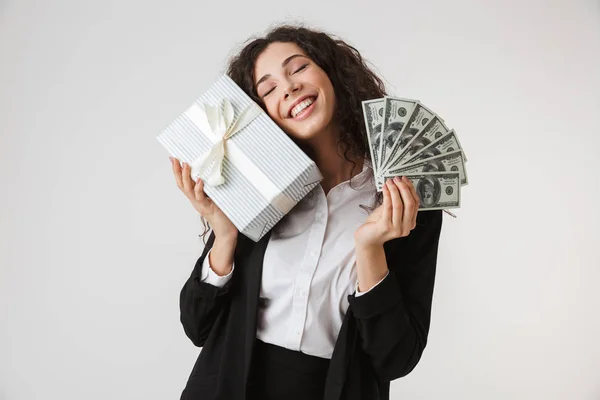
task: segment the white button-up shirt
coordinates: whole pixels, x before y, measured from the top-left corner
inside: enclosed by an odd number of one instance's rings
[[[262,341],[323,358],[330,358],[349,304],[347,298],[352,293],[359,296],[367,292],[358,292],[354,234],[367,218],[368,214],[360,205],[372,206],[376,190],[371,164],[366,160],[362,171],[350,181],[345,181],[332,188],[326,196],[320,184],[297,204],[272,231],[265,253],[260,293],[257,330],[257,337]],[[235,268],[226,276],[219,276],[210,267],[208,252],[202,268],[201,281],[222,287],[231,277]]]

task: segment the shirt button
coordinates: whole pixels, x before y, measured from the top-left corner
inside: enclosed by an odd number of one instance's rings
[[[317,252],[315,251],[313,251],[310,253],[312,257],[316,257],[317,256]]]
[[[300,331],[296,331],[295,333],[297,336],[300,335]]]
[[[304,296],[305,292],[302,290],[300,290],[299,294],[300,292],[300,295]]]

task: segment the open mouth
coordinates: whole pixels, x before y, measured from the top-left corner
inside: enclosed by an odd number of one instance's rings
[[[306,116],[311,112],[314,107],[314,103],[316,102],[317,96],[311,96],[306,98],[300,102],[291,109],[289,117],[293,119],[301,119]]]

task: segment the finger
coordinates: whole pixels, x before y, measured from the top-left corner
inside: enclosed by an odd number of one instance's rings
[[[194,196],[193,190],[195,185],[193,181],[192,180],[190,173],[191,173],[190,168],[190,166],[186,163],[183,164],[182,174],[182,178],[184,190],[185,194],[189,197]]]
[[[416,220],[417,209],[417,205],[407,183],[401,181],[397,183],[404,205],[404,214],[402,220],[402,231],[404,235],[408,234],[414,227]]]
[[[203,179],[199,178],[196,180],[196,184],[194,187],[194,191],[195,199],[199,202],[201,206],[205,206],[208,199],[208,196],[205,194],[204,189],[204,184]]]
[[[407,178],[407,180],[409,180],[410,184],[409,186],[415,200],[415,214],[413,222],[412,228],[413,230],[416,226],[417,217],[420,207],[420,202],[421,204],[420,198],[416,191],[416,189],[411,181]]]
[[[403,176],[403,181],[407,183],[407,187],[408,186],[415,201],[417,210],[420,204],[420,199],[413,184],[411,180],[405,176],[404,178]]]
[[[178,187],[182,190],[183,190],[183,186],[181,168],[179,160],[176,158],[171,158],[172,168],[175,178]]]
[[[387,180],[384,184],[382,189],[383,195],[383,204],[381,205],[382,209],[382,217],[384,221],[391,221],[392,215],[392,203],[390,195],[390,191],[388,187],[388,184],[389,180]]]
[[[392,222],[395,228],[399,230],[402,226],[403,210],[403,204],[400,193],[398,189],[397,182],[399,181],[399,177],[395,177],[390,183],[389,191],[392,202],[393,213],[392,218]]]

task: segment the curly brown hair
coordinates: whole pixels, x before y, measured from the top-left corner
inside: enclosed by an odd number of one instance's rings
[[[385,84],[370,68],[357,49],[331,34],[298,25],[297,26],[285,24],[273,28],[263,37],[248,39],[241,51],[230,59],[226,74],[247,94],[266,111],[263,103],[256,91],[254,83],[254,73],[255,63],[260,54],[273,42],[294,43],[304,51],[309,58],[325,71],[331,81],[336,97],[336,113],[335,118],[339,125],[340,135],[338,144],[345,160],[351,162],[354,168],[356,164],[353,159],[371,159],[362,111],[362,101],[386,96]],[[365,209],[372,209],[382,202],[382,193],[378,192],[371,207],[364,206]],[[205,223],[205,229],[209,229]]]

